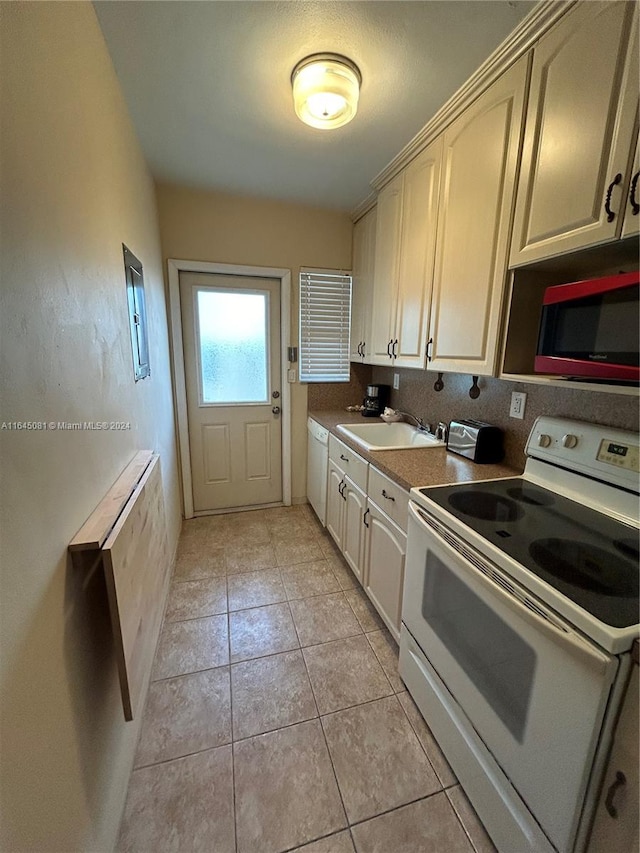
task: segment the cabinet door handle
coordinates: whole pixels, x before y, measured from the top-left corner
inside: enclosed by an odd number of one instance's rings
[[[392,340],[391,339],[388,343],[387,348],[387,353],[390,358],[392,358],[391,348],[392,344]]]
[[[398,339],[394,339],[392,350],[393,354],[393,359],[397,358],[397,353]]]
[[[610,184],[607,190],[605,203],[604,207],[607,214],[607,221],[612,222],[615,217],[615,213],[611,209],[611,198],[614,187],[620,183],[622,179],[622,174],[618,173]]]
[[[363,341],[362,344],[362,354],[361,352],[363,359],[365,356],[366,341]]]
[[[632,179],[630,188],[629,199],[631,206],[633,215],[637,215],[640,211],[640,205],[636,198],[636,193],[639,177],[640,179],[640,170],[634,174]]]
[[[343,487],[341,493],[343,500],[346,502],[347,499],[345,495],[347,484],[345,480],[343,483]]]
[[[346,462],[349,462],[349,458],[341,454],[340,457],[340,459]]]
[[[382,492],[382,496],[386,499],[395,502],[395,497],[392,496],[388,494],[387,493],[385,489],[383,489]]]
[[[338,486],[337,489],[340,495],[342,496],[342,489],[345,484],[344,481],[341,481]]]
[[[370,513],[370,509],[368,508],[367,508],[363,516],[363,523],[365,527],[369,528],[371,526],[366,522],[367,517]]]
[[[433,338],[430,338],[427,344],[426,353],[427,360],[430,361],[432,360],[432,352]]]
[[[626,777],[624,773],[618,770],[616,773],[615,779],[610,786],[607,793],[605,801],[605,806],[610,816],[614,819],[618,817],[618,811],[613,802],[616,794],[618,790],[626,785]]]

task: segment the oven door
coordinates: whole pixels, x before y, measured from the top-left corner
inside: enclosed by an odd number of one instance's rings
[[[469,723],[554,846],[561,851],[572,851],[602,721],[619,661],[591,644],[493,565],[414,504],[410,502],[408,540],[402,619],[411,635]]]

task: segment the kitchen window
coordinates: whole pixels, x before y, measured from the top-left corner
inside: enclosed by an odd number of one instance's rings
[[[134,368],[134,377],[136,382],[150,375],[150,369],[149,360],[143,271],[142,264],[123,243],[123,250],[131,340]]]
[[[349,382],[350,375],[351,274],[343,271],[302,268],[300,274],[299,302],[300,306],[299,325],[300,332],[299,347],[299,377],[301,382]]]

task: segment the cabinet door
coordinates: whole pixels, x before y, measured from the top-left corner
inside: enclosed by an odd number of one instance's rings
[[[347,478],[344,493],[345,500],[344,505],[343,537],[342,544],[343,555],[361,584],[363,583],[363,552],[365,528],[363,522],[363,517],[366,507],[366,495]]]
[[[639,837],[638,800],[640,791],[639,776],[638,724],[639,720],[639,689],[638,666],[634,665],[614,737],[613,746],[605,773],[603,786],[588,847],[588,853],[639,853]],[[610,809],[605,805],[608,797]],[[611,807],[616,812],[612,816]],[[624,778],[618,777],[621,772]]]
[[[632,166],[630,187],[627,197],[627,201],[623,225],[622,236],[627,237],[640,234],[640,160],[638,139],[636,139],[635,153]]]
[[[435,273],[430,325],[432,352],[429,366],[435,370],[487,375],[494,374],[502,302],[505,285],[515,177],[519,151],[528,64],[528,57],[524,57],[484,92],[444,133],[442,191],[439,210]]]
[[[352,287],[352,301],[350,357],[351,361],[362,361],[366,358],[371,345],[371,312],[373,293],[373,280],[377,211],[375,207],[354,224],[353,241]]]
[[[436,239],[437,216],[442,148],[442,138],[439,138],[405,168],[404,179],[398,291],[396,312],[395,337],[398,341],[395,347],[395,365],[423,368],[425,364],[428,323],[432,286]]]
[[[633,45],[638,22],[634,14],[635,2],[587,2],[579,5],[562,19],[535,47],[531,86],[511,254],[512,265],[518,265],[615,239],[620,234],[633,132],[638,100],[637,42]],[[610,186],[610,208],[615,214],[611,222],[604,207]],[[616,185],[611,185],[618,173],[621,181]]]
[[[399,267],[400,239],[402,223],[402,201],[403,175],[402,173],[382,189],[378,197],[373,291],[371,348],[368,361],[373,364],[391,364],[390,350],[389,346],[393,338],[395,327],[395,310],[397,295]]]
[[[407,536],[375,505],[369,500],[367,522],[368,526],[366,554],[365,589],[369,597],[395,639],[399,641],[403,585]]]
[[[343,530],[343,511],[344,500],[339,490],[344,478],[344,472],[329,459],[328,467],[327,490],[326,527],[340,549],[342,549]]]

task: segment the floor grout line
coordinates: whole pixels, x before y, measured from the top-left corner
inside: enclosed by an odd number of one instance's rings
[[[170,585],[201,581],[224,581],[227,607],[225,611],[170,621],[163,619],[162,630],[168,625],[226,616],[227,632],[226,642],[228,662],[216,666],[179,673],[150,681],[150,685],[226,668],[229,688],[229,741],[159,761],[134,767],[132,772],[162,765],[229,746],[231,750],[231,780],[235,853],[239,851],[236,785],[235,746],[244,742],[318,720],[342,807],[346,826],[291,847],[282,848],[282,853],[301,849],[301,853],[311,844],[347,831],[355,850],[357,850],[352,828],[367,822],[444,793],[447,802],[471,847],[477,853],[477,848],[448,793],[460,784],[457,780],[445,787],[436,771],[412,721],[399,698],[399,693],[407,691],[405,685],[397,692],[386,668],[371,641],[369,634],[389,632],[384,624],[365,628],[348,596],[355,591],[359,599],[363,594],[358,584],[351,588],[342,588],[340,579],[329,561],[330,557],[318,544],[322,553],[320,557],[282,566],[277,565],[243,572],[227,572],[195,578],[171,578]],[[363,819],[351,822],[348,816],[323,720],[341,713],[392,698],[396,699],[440,787],[432,793],[389,808]],[[232,668],[269,658],[297,653],[302,659],[304,671],[315,709],[315,715],[237,739],[234,725],[234,697]],[[316,694],[304,650],[360,637],[365,636],[367,649],[371,651],[391,692],[387,695],[351,704],[321,715]],[[275,651],[235,661],[231,660],[231,629],[232,615],[273,606],[285,604],[294,629],[297,647]],[[345,598],[360,630],[356,633],[310,643],[303,645],[293,611],[292,603],[339,595]],[[287,597],[283,600],[231,610],[229,606],[229,578],[266,572],[276,573]],[[304,567],[324,563],[314,571],[320,575],[331,574],[341,589],[328,592],[316,592],[291,598],[286,588],[283,573],[289,571],[294,575]],[[318,529],[315,534],[319,543],[330,541],[323,530]],[[271,530],[269,530],[270,545],[275,548]],[[243,535],[240,526],[235,536]],[[345,570],[352,571],[343,560]],[[300,536],[305,539],[305,532],[301,530]]]

